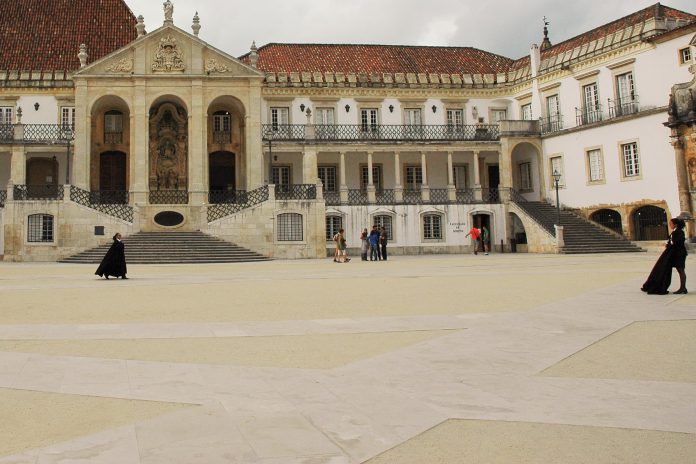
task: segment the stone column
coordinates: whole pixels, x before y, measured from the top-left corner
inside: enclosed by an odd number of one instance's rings
[[[400,153],[398,151],[394,153],[395,183],[395,199],[396,203],[401,203],[403,200],[403,188],[401,176]]]
[[[206,203],[207,191],[204,184],[204,178],[206,177],[203,172],[205,164],[204,160],[207,156],[207,123],[206,119],[207,112],[204,106],[203,84],[201,80],[193,80],[191,85],[192,87],[191,110],[189,116],[189,126],[188,181],[188,185],[190,204],[195,205],[201,205]]]
[[[426,154],[423,150],[421,153],[422,184],[421,189],[421,197],[424,202],[428,202],[430,199],[430,191],[427,176],[427,169]]]
[[[13,185],[22,185],[26,184],[26,159],[24,145],[13,145],[11,153],[11,165],[10,180]]]
[[[507,139],[501,139],[501,151],[498,152],[498,160],[500,177],[499,192],[499,196],[502,202],[505,203],[509,201],[510,197],[510,190],[512,187],[511,157],[507,150],[508,150]]]
[[[452,151],[447,151],[447,159],[448,181],[448,199],[452,202],[456,201],[456,187],[454,179],[453,162],[453,155]]]
[[[339,172],[340,182],[339,186],[340,198],[341,203],[348,203],[348,188],[346,182],[346,173],[345,152],[340,152],[340,163]]]
[[[75,122],[75,126],[74,143],[72,152],[71,181],[73,185],[86,190],[90,190],[91,139],[91,115],[77,112]],[[83,80],[75,79],[75,106],[78,108],[89,108],[88,101],[87,88]]]
[[[679,198],[680,208],[681,212],[686,212],[691,213],[690,200],[690,191],[689,180],[684,152],[684,145],[676,129],[674,129],[672,135],[673,138],[671,143],[674,149]],[[696,184],[692,188],[696,189]]]
[[[130,128],[131,134],[130,159],[130,181],[131,203],[136,204],[146,204],[149,190],[149,109],[147,106],[147,99],[146,82],[143,78],[135,81],[134,95],[134,99],[132,103],[132,119],[133,123]]]
[[[376,193],[374,184],[373,173],[373,152],[369,151],[368,150],[367,155],[368,182],[367,189],[368,203],[376,203]]]
[[[261,186],[264,184],[264,176],[267,163],[264,162],[263,143],[261,136],[262,131],[261,124],[261,80],[258,80],[250,91],[249,100],[247,104],[248,113],[246,119],[245,131],[246,171],[246,190],[252,190]],[[269,185],[271,182],[271,174],[269,171]]]
[[[317,150],[313,148],[305,148],[303,155],[303,184],[316,184],[318,177]]]

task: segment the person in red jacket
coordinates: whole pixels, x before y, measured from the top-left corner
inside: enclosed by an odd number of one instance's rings
[[[466,236],[467,237],[471,236],[474,246],[474,254],[477,255],[478,253],[480,241],[481,231],[475,226],[473,226]]]

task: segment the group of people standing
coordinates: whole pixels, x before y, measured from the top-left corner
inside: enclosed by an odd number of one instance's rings
[[[388,235],[385,227],[381,227],[381,230],[377,225],[373,225],[369,235],[367,228],[364,229],[360,237],[361,241],[361,258],[364,262],[368,260],[368,252],[370,257],[370,261],[387,261],[387,253]]]
[[[466,237],[471,237],[473,243],[474,249],[474,254],[477,255],[479,251],[484,251],[484,255],[489,255],[490,247],[490,236],[488,228],[485,225],[480,229],[475,226],[474,225],[471,229],[466,235]]]

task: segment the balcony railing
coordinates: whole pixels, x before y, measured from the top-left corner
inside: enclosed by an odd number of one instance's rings
[[[134,210],[132,206],[128,205],[128,191],[87,191],[72,185],[70,187],[70,200],[86,207],[94,209],[103,213],[131,223],[133,222]]]
[[[376,204],[381,205],[388,205],[395,204],[396,200],[395,199],[395,195],[394,190],[388,189],[377,190],[375,194]]]
[[[7,191],[5,190],[0,190],[0,208],[4,207],[5,203],[7,199]]]
[[[208,196],[208,202],[211,204],[234,203],[242,203],[246,202],[246,198],[247,192],[242,190],[210,190]]]
[[[99,190],[97,191],[89,191],[89,200],[91,204],[129,204],[129,192],[124,190]]]
[[[422,204],[423,202],[421,189],[407,189],[403,191],[403,203],[408,204]]]
[[[0,142],[6,142],[4,143],[10,142],[14,140],[14,125],[2,124],[0,124]]]
[[[213,143],[218,144],[230,144],[232,141],[232,135],[231,131],[213,131]]]
[[[104,143],[107,144],[122,144],[123,142],[123,132],[105,132],[104,135]]]
[[[47,184],[43,184],[19,185],[14,185],[13,194],[14,201],[50,200],[64,200],[64,189],[62,185]]]
[[[500,131],[498,125],[388,125],[316,125],[312,126],[300,125],[277,125],[267,124],[262,127],[263,140],[292,141],[302,141],[306,139],[328,141],[346,142],[355,141],[497,141],[500,137]],[[314,138],[307,137],[307,127],[313,128]]]
[[[236,201],[214,204],[207,208],[207,220],[211,222],[236,213],[244,209],[249,208],[268,200],[269,196],[269,189],[267,185],[251,191],[237,191],[237,196],[233,199]]]
[[[70,126],[66,126],[57,124],[19,124],[9,125],[5,124],[0,126],[0,142],[7,143],[37,143],[41,144],[52,143],[66,144],[72,141],[74,137],[74,128]]]
[[[189,196],[188,191],[182,190],[159,190],[155,191],[149,191],[149,204],[189,204]]]
[[[339,192],[331,191],[324,191],[324,194],[325,204],[329,206],[333,206],[340,205],[341,203],[340,194]]]
[[[638,96],[634,94],[634,96],[622,98],[615,100],[608,99],[609,114],[609,118],[612,118],[634,114],[640,111]]]
[[[430,188],[430,204],[450,204],[449,195],[449,190],[445,188],[446,189]]]
[[[348,189],[348,205],[364,205],[368,204],[368,196],[366,191],[359,189]]]
[[[313,200],[317,198],[316,184],[292,184],[290,185],[275,185],[275,192],[276,200]]]
[[[539,119],[540,123],[540,129],[542,134],[546,134],[561,131],[563,128],[563,118],[561,114],[551,116],[542,118]]]
[[[594,106],[588,107],[576,108],[576,122],[578,126],[600,122],[604,119],[603,115],[602,106],[603,105],[599,104]]]

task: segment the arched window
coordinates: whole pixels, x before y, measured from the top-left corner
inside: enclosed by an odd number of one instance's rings
[[[27,230],[28,234],[27,240],[31,243],[43,242],[52,243],[54,240],[54,218],[52,215],[44,214],[36,214],[28,216],[28,226]]]
[[[423,217],[423,238],[426,240],[439,240],[443,238],[442,229],[442,216],[438,214],[424,214]]]
[[[620,213],[614,210],[608,209],[600,209],[602,210],[595,211],[590,217],[591,220],[620,234],[622,233],[622,221]]]
[[[633,215],[633,219],[635,235],[635,240],[639,241],[648,240],[663,240],[668,237],[667,216],[664,209],[654,206],[649,205],[637,209]]]
[[[326,241],[332,241],[334,237],[343,226],[342,217],[337,215],[326,215]]]
[[[392,223],[392,217],[389,215],[377,215],[373,217],[373,225],[375,225],[381,230],[382,227],[384,227],[386,231],[388,240],[393,241],[394,239]]]
[[[277,215],[277,241],[303,241],[303,218],[301,214],[295,213],[285,213]]]

